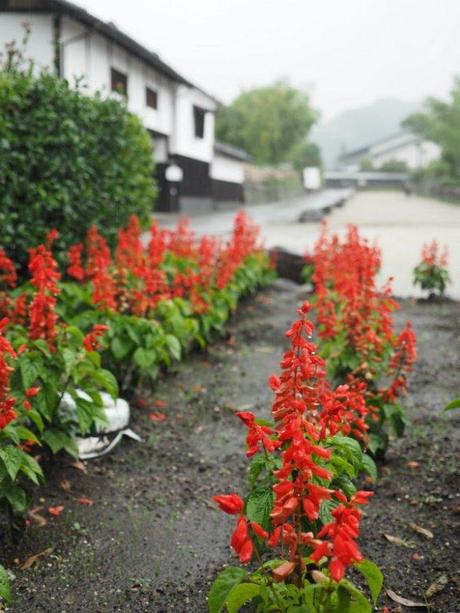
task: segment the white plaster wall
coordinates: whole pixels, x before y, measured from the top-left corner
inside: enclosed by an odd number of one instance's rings
[[[215,153],[211,164],[210,173],[211,178],[218,180],[241,184],[244,182],[244,163],[221,154]]]
[[[213,159],[215,102],[199,90],[175,83],[112,42],[96,32],[88,30],[79,22],[65,16],[61,19],[61,56],[63,75],[72,86],[77,78],[90,96],[99,91],[102,96],[115,95],[111,90],[110,68],[114,67],[128,75],[128,108],[139,116],[146,128],[171,136],[170,147],[171,152],[210,163]],[[54,59],[53,32],[53,15],[36,15],[29,13],[2,14],[0,21],[0,42],[2,46],[14,39],[21,40],[23,35],[21,24],[25,21],[31,24],[32,29],[27,49],[27,55],[35,60],[37,67],[53,67]],[[193,105],[210,110],[205,117],[204,139],[194,137]],[[157,90],[158,109],[150,109],[145,102],[145,85]]]
[[[90,81],[89,66],[89,52],[87,36],[84,36],[86,32],[85,28],[78,23],[66,17],[61,20],[60,50],[61,72],[63,77],[72,85],[78,80],[84,85],[89,85]]]
[[[425,141],[418,143],[411,143],[389,152],[372,156],[373,161],[375,166],[379,166],[388,161],[393,160],[404,161],[410,169],[417,169],[425,167],[429,163],[439,157],[440,153],[439,147],[434,143]]]
[[[154,137],[152,141],[152,145],[154,157],[156,163],[164,163],[168,161],[168,145],[166,137]]]
[[[62,22],[61,37],[63,44],[61,52],[65,78],[74,83],[76,77],[84,76],[83,83],[87,86],[88,94],[93,95],[99,92],[104,96],[110,95],[115,97],[119,95],[111,91],[111,71],[112,67],[128,75],[128,109],[139,116],[145,127],[169,135],[173,128],[174,97],[175,85],[168,79],[120,47],[99,34],[89,31],[84,38],[71,40],[85,32],[84,26],[66,17]],[[145,97],[145,89],[147,85],[157,91],[158,103],[158,109],[147,108]]]
[[[213,157],[214,141],[214,117],[215,103],[209,98],[197,90],[182,85],[177,88],[177,93],[175,103],[175,113],[173,137],[170,145],[171,152],[191,158],[196,159],[210,163]],[[196,138],[194,131],[194,126],[193,107],[196,106],[211,110],[205,115],[204,138]]]
[[[50,14],[36,15],[28,13],[3,13],[0,17],[0,51],[3,55],[5,51],[5,45],[14,41],[20,49],[24,34],[23,23],[27,23],[31,25],[31,30],[25,51],[25,55],[26,59],[33,59],[38,70],[46,67],[53,68],[54,60],[53,25],[53,19]]]

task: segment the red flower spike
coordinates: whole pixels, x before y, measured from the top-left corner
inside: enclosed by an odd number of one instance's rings
[[[268,455],[276,454],[281,466],[272,472],[274,501],[270,515],[274,528],[270,535],[259,525],[243,516],[243,502],[238,496],[239,504],[228,506],[226,496],[223,510],[239,516],[231,541],[232,547],[244,563],[250,560],[255,546],[250,537],[249,527],[257,537],[264,538],[269,547],[276,547],[281,544],[283,557],[288,554],[289,559],[274,571],[274,580],[284,580],[296,570],[299,577],[305,570],[304,556],[309,556],[312,562],[317,564],[325,558],[329,565],[330,578],[339,582],[349,566],[363,559],[355,540],[358,536],[361,513],[357,506],[367,502],[371,492],[358,492],[349,500],[343,491],[330,488],[333,474],[328,465],[333,453],[333,448],[325,448],[324,440],[339,432],[345,434],[353,428],[364,436],[367,430],[363,417],[368,413],[362,398],[363,383],[353,380],[333,391],[327,381],[325,365],[311,339],[313,326],[306,318],[311,306],[306,303],[299,310],[299,319],[293,323],[287,333],[291,345],[281,360],[281,376],[270,376],[269,383],[275,396],[271,410],[276,424],[273,428],[259,425],[251,412],[241,412],[237,415],[247,427],[248,455],[263,452]],[[305,530],[304,525],[315,526],[320,516],[320,509],[323,501],[332,499],[341,504],[332,510],[332,520],[316,533]]]
[[[257,522],[251,521],[250,523],[251,527],[257,536],[263,539],[267,539],[269,535],[267,531],[262,528]]]
[[[219,505],[220,509],[229,514],[241,514],[243,510],[244,504],[243,500],[236,494],[230,494],[228,495],[218,495],[211,498]]]

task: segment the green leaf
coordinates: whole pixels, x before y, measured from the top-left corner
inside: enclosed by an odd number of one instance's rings
[[[362,461],[362,450],[358,442],[354,439],[341,435],[336,435],[330,439],[330,443],[335,447],[342,450],[346,453],[348,458],[354,463],[360,466]]]
[[[52,355],[49,348],[47,342],[42,339],[38,339],[34,341],[33,340],[33,345],[39,349],[47,358],[51,358],[53,356]]]
[[[5,466],[6,470],[12,481],[14,481],[21,467],[22,463],[22,450],[12,446],[8,446],[0,450],[0,458],[3,462]]]
[[[443,411],[449,411],[460,408],[460,398],[454,400],[449,403],[444,407]]]
[[[15,429],[21,441],[22,440],[31,440],[36,444],[40,445],[41,443],[33,432],[24,426],[20,425],[17,425]]]
[[[26,453],[23,453],[23,458],[21,467],[21,471],[32,481],[37,485],[39,484],[39,477],[43,477],[43,473],[41,468],[37,461],[32,457]]]
[[[39,412],[34,409],[32,409],[27,413],[27,417],[30,419],[40,432],[42,432],[44,428],[44,423],[42,418]]]
[[[331,515],[332,510],[336,508],[339,504],[338,500],[333,499],[329,500],[322,500],[319,511],[319,517],[322,524],[328,523],[332,521],[332,513]]]
[[[10,581],[8,573],[6,569],[0,564],[0,597],[8,603],[10,603],[12,599],[11,596]]]
[[[315,605],[316,597],[315,599],[316,594],[321,592],[325,588],[320,584],[307,584],[304,589],[304,596],[306,611],[316,611],[316,607]]]
[[[370,560],[362,560],[364,561],[354,564],[354,567],[359,570],[366,580],[370,589],[374,605],[376,605],[377,601],[383,585],[383,577],[382,573],[376,564]]]
[[[120,361],[124,359],[128,354],[132,350],[133,346],[132,342],[128,339],[123,339],[119,336],[115,336],[112,340],[111,345],[111,350],[116,361]]]
[[[18,431],[18,427],[14,421],[13,422],[9,424],[4,428],[2,432],[3,436],[5,436],[17,445],[19,445],[21,440]]]
[[[30,358],[26,356],[20,362],[20,368],[23,385],[24,389],[28,389],[33,385],[37,378],[38,374],[38,368],[36,363]]]
[[[155,362],[157,354],[153,349],[145,349],[139,346],[134,353],[133,356],[135,363],[142,369],[147,369],[152,366]]]
[[[80,429],[83,434],[87,433],[91,427],[94,421],[95,415],[95,411],[96,407],[94,403],[85,399],[80,397],[79,395],[75,395],[74,399],[76,403],[76,410]]]
[[[387,438],[386,434],[383,432],[379,434],[373,433],[369,434],[369,439],[368,448],[371,453],[375,454],[378,449],[386,449],[386,442]]]
[[[377,480],[377,468],[375,463],[373,459],[366,453],[364,453],[362,457],[362,464],[365,471],[365,472],[369,474],[371,478],[375,481]]]
[[[213,583],[208,596],[208,601],[209,613],[221,613],[229,595],[233,589],[245,579],[248,575],[246,570],[236,567],[229,567],[222,571]]]
[[[238,613],[244,604],[260,594],[262,586],[254,583],[238,583],[231,591],[226,601],[226,605],[229,613]]]
[[[267,531],[270,527],[270,516],[273,506],[274,495],[271,488],[265,488],[263,489],[257,489],[251,492],[246,500],[245,511],[246,515],[250,521],[254,521],[258,523]]]
[[[64,365],[64,371],[67,376],[70,375],[75,366],[77,365],[80,360],[80,354],[73,349],[68,348],[64,348],[61,353],[63,359]]]
[[[114,375],[109,370],[103,369],[96,370],[91,376],[93,380],[101,385],[115,400],[118,396],[119,391],[118,388],[118,383]]]
[[[5,497],[8,501],[12,508],[15,513],[22,515],[26,511],[27,507],[27,498],[26,493],[22,487],[17,484],[13,483],[9,483],[7,484],[2,484],[2,487],[0,489],[0,498]]]
[[[258,478],[266,466],[266,460],[265,456],[261,453],[259,453],[252,458],[250,464],[248,472],[248,483],[250,488],[254,487],[255,484]]]
[[[58,453],[59,451],[64,450],[72,456],[74,457],[78,457],[78,449],[75,442],[71,436],[61,430],[55,429],[45,431],[42,437],[42,441],[48,445],[54,454]]]
[[[179,360],[181,359],[181,346],[179,341],[177,337],[171,334],[167,334],[165,337],[166,344],[170,353],[174,359]]]
[[[96,351],[91,351],[86,354],[88,360],[98,369],[101,367],[101,363],[102,361],[100,353]]]
[[[347,580],[342,580],[340,587],[345,587],[351,595],[352,599],[348,609],[348,613],[372,613],[372,606],[363,593],[358,590],[352,583]]]
[[[344,472],[352,478],[356,476],[356,471],[352,464],[346,461],[343,457],[333,454],[330,461],[331,464],[335,469],[334,473],[338,475]]]

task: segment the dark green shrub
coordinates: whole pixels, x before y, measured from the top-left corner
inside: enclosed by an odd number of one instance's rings
[[[28,248],[41,242],[51,227],[58,228],[60,235],[55,247],[58,257],[71,244],[83,239],[89,225],[96,224],[109,241],[113,242],[117,229],[125,224],[131,214],[136,214],[146,222],[152,209],[156,192],[153,177],[154,166],[150,138],[137,117],[127,111],[125,104],[113,99],[92,98],[84,94],[82,89],[72,89],[67,82],[47,72],[34,76],[31,71],[11,61],[0,70],[0,226],[2,230],[1,244],[10,256],[24,268],[26,261]]]

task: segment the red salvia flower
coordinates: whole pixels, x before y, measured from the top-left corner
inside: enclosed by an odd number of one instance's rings
[[[4,336],[4,330],[8,323],[8,319],[5,318],[0,321],[0,429],[4,428],[18,416],[15,410],[16,400],[10,393],[10,389],[9,385],[10,379],[13,369],[9,362],[10,359],[14,358],[16,354],[11,344]]]
[[[51,231],[48,236],[48,246],[40,245],[35,249],[29,250],[29,270],[31,274],[31,284],[37,289],[29,306],[29,318],[30,324],[29,335],[31,339],[43,339],[47,341],[50,349],[54,349],[54,343],[57,333],[56,323],[58,318],[55,311],[56,303],[56,297],[59,292],[57,283],[60,278],[57,263],[54,259],[49,247],[58,233]]]
[[[86,334],[83,340],[83,344],[86,350],[90,352],[98,349],[102,346],[100,344],[100,339],[109,328],[108,326],[101,324],[94,324],[92,330]]]
[[[333,475],[327,466],[333,451],[324,446],[323,439],[338,432],[355,429],[364,437],[366,430],[364,419],[367,411],[358,390],[346,385],[333,391],[327,382],[324,361],[318,356],[317,349],[311,338],[313,327],[307,316],[312,307],[306,302],[298,311],[299,317],[286,333],[291,345],[281,360],[281,376],[270,376],[269,383],[275,394],[272,410],[276,428],[258,425],[254,414],[250,412],[236,413],[248,429],[248,455],[263,451],[266,455],[278,453],[282,464],[272,473],[275,480],[273,487],[274,503],[270,516],[274,529],[270,535],[266,529],[244,517],[244,501],[236,494],[214,498],[221,508],[228,513],[238,515],[236,527],[230,543],[243,564],[249,562],[256,548],[252,535],[265,540],[268,546],[287,548],[289,558],[272,573],[275,581],[284,580],[296,571],[296,578],[301,577],[305,567],[303,548],[309,549],[312,561],[317,562],[324,557],[328,558],[331,578],[340,582],[347,567],[363,558],[355,541],[359,534],[360,512],[357,505],[366,504],[371,492],[359,492],[349,499],[343,492],[331,486]],[[335,504],[331,521],[315,536],[313,531],[304,531],[305,522],[313,528],[319,518],[322,502],[330,500]]]
[[[69,264],[67,270],[68,275],[74,278],[79,281],[83,281],[85,278],[85,271],[82,265],[82,255],[84,247],[83,243],[78,243],[71,246],[68,251],[68,258]]]

